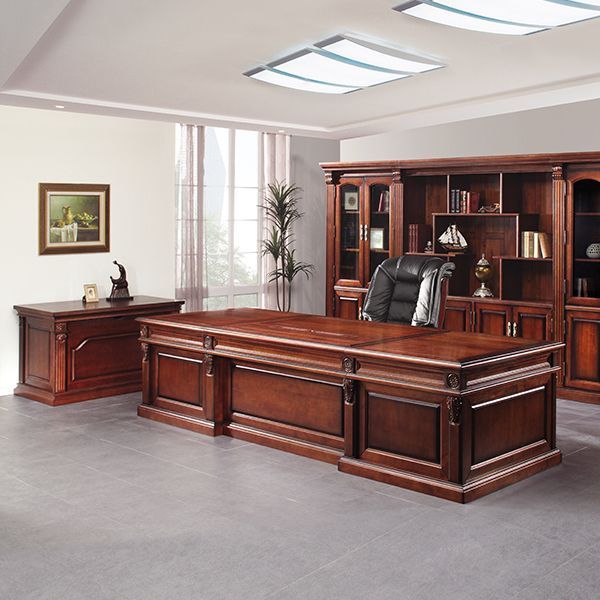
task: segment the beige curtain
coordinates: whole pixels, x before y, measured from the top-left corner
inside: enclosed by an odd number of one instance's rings
[[[203,126],[185,125],[177,125],[176,202],[176,298],[185,300],[184,310],[189,312],[203,310],[204,286],[204,270],[205,252],[203,236],[203,169],[204,147],[204,130]]]
[[[267,185],[276,181],[290,183],[290,136],[283,134],[262,133],[263,158],[262,179],[260,183],[261,194],[264,198]],[[262,261],[263,286],[262,301],[262,307],[276,310],[277,308],[274,283],[268,283],[268,273],[272,271],[274,267],[272,259],[268,256],[263,256]],[[266,232],[266,224],[263,219],[262,232]]]

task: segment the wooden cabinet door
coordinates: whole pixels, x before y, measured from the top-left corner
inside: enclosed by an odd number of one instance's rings
[[[364,203],[364,187],[362,178],[349,178],[341,181],[337,188],[335,238],[335,244],[336,284],[362,288],[364,276]]]
[[[566,310],[567,326],[567,369],[565,385],[591,391],[600,393],[600,310]]]
[[[448,300],[446,304],[445,318],[443,328],[453,331],[466,332],[470,332],[472,327],[472,303],[468,301]]]
[[[513,320],[513,336],[542,341],[548,341],[552,339],[552,310],[544,307],[531,307],[515,306],[513,309],[512,322]]]
[[[351,290],[335,289],[335,316],[339,318],[354,320],[360,319],[362,314],[362,307],[365,294],[359,291]]]
[[[391,256],[391,249],[394,245],[394,230],[391,224],[390,218],[393,213],[392,208],[392,181],[390,177],[374,177],[366,179],[363,188],[364,203],[363,208],[363,258],[364,262],[363,273],[363,286],[367,288],[378,265]]]
[[[511,305],[497,303],[483,302],[475,302],[475,321],[474,328],[475,332],[501,336],[512,335],[512,330],[511,323],[512,309]]]

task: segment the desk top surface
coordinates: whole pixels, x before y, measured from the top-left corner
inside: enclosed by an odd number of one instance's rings
[[[81,315],[96,315],[118,311],[135,312],[143,308],[159,308],[163,306],[182,305],[185,301],[146,296],[136,296],[131,300],[122,300],[110,302],[103,298],[97,302],[89,303],[85,303],[81,300],[42,303],[22,305],[15,305],[14,308],[18,314],[23,314],[36,315],[48,317],[59,317]]]
[[[563,344],[556,342],[545,342],[472,333],[463,333],[437,329],[412,327],[407,325],[347,320],[332,317],[246,308],[241,308],[141,318],[141,322],[171,327],[176,331],[200,331],[212,334],[222,334],[256,340],[277,341],[302,347],[316,347],[343,350],[353,356],[373,356],[403,358],[457,365],[464,365],[494,357],[539,351],[543,352],[561,348]]]

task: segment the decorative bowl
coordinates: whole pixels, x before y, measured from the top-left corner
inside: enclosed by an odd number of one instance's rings
[[[600,258],[600,243],[591,243],[586,250],[586,253],[587,257],[592,259],[596,259]]]

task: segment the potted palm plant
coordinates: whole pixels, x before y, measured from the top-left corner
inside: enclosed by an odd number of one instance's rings
[[[297,206],[301,190],[298,186],[277,181],[272,184],[268,184],[262,207],[264,211],[266,224],[266,234],[262,244],[262,254],[271,256],[274,264],[274,269],[268,273],[270,283],[275,282],[277,306],[278,310],[289,312],[291,307],[292,282],[299,273],[304,273],[308,280],[314,269],[314,265],[301,261],[296,258],[293,246],[294,241],[292,229],[293,224],[303,216]]]

